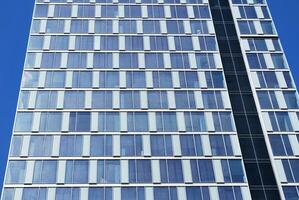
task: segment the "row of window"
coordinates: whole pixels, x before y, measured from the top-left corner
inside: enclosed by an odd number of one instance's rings
[[[127,187],[116,188],[108,187],[76,188],[65,188],[62,187],[58,188],[24,188],[22,192],[22,200],[50,200],[48,196],[52,197],[56,200],[64,200],[68,199],[77,200],[111,200],[116,199],[121,200],[178,200],[183,198],[187,200],[213,200],[212,197],[219,196],[218,200],[240,200],[247,199],[249,196],[243,196],[247,193],[247,188],[243,187],[216,187],[212,188],[206,187],[183,187],[179,188],[175,187]],[[18,189],[10,188],[5,188],[4,193],[3,200],[14,200]],[[181,196],[185,196],[185,198]]]
[[[62,131],[79,132],[101,131],[105,132],[110,131],[116,132],[123,131],[135,132],[144,131],[159,131],[163,132],[182,131],[187,131],[204,132],[208,131],[227,132],[231,132],[235,130],[233,123],[232,117],[230,112],[213,112],[209,113],[199,112],[182,112],[177,114],[176,112],[153,112],[149,113],[145,112],[98,112],[100,113],[92,112],[72,112],[68,113],[56,112],[44,112],[40,113],[26,112],[18,112],[17,115],[15,125],[15,131],[18,132],[37,131],[44,132],[58,132]]]
[[[277,34],[275,29],[271,21],[247,21],[241,20],[243,21],[238,21],[238,23],[239,29],[241,34],[255,34],[253,35],[260,34],[273,35]]]
[[[194,109],[198,108],[213,109],[223,109],[229,106],[225,105],[223,101],[227,101],[225,93],[218,91],[204,91],[200,92],[186,91],[176,91],[172,92],[160,91],[127,91],[114,92],[110,91],[95,91],[91,92],[77,91],[65,91],[64,94],[60,92],[60,100],[63,105],[63,109],[82,109],[86,108],[99,109],[139,109],[143,108],[144,109],[148,108],[153,109]],[[31,91],[31,100],[33,105],[30,105],[30,109],[34,108],[39,109],[53,109],[60,108],[57,106],[62,106],[57,104],[59,91],[38,91],[36,93]],[[30,91],[22,91],[20,95],[19,108],[24,109],[28,109],[29,107]],[[285,94],[289,103],[298,103],[294,92],[286,92]]]
[[[289,72],[277,72],[266,71],[262,72],[256,72],[256,76],[255,83],[254,83],[256,88],[295,88],[295,87]]]
[[[58,161],[54,160],[17,161],[9,161],[6,179],[6,184],[22,184],[26,182],[36,184],[53,184],[57,183],[74,184],[83,184],[96,183],[100,184],[119,183],[182,183],[186,182],[201,183],[212,183],[220,181],[227,183],[244,183],[246,180],[241,160],[229,160],[225,159],[217,160],[173,160],[169,159],[165,160],[150,160],[145,159],[141,160],[62,160]]]
[[[281,47],[278,39],[272,39],[256,38],[253,38],[249,39],[243,39],[242,41],[246,51],[282,51],[282,49]]]
[[[32,36],[30,37],[28,49],[31,50],[76,50],[91,51],[98,50],[117,51],[121,50],[128,51],[170,51],[168,50],[176,51],[192,51],[196,50],[207,51],[217,51],[218,49],[215,36],[200,37],[182,36],[169,37],[165,36],[145,36],[147,37],[139,36],[81,36],[42,36]]]
[[[258,53],[248,53],[247,56],[248,61],[250,69],[265,69],[270,68],[279,69],[287,69],[288,67],[287,61],[286,60],[283,54],[277,53],[266,54]]]
[[[268,112],[269,118],[271,125],[272,131],[279,132],[290,132],[294,131],[294,127],[295,127],[297,128],[296,124],[298,124],[299,120],[298,116],[299,116],[297,112],[297,119],[292,116],[292,118],[290,118],[290,114],[292,113],[284,112]]]
[[[174,72],[166,71],[162,72],[157,71],[153,72],[131,71],[124,72],[104,71],[99,73],[88,71],[72,72],[52,71],[42,72],[26,71],[23,76],[22,85],[23,88],[65,88],[63,87],[70,88],[208,88],[224,88],[225,86],[223,74],[221,71],[205,72]],[[271,86],[272,82],[268,82],[267,85]],[[276,87],[276,84],[272,85]]]
[[[260,103],[260,107],[263,109],[279,109],[281,108],[286,109],[284,108],[293,109],[299,109],[299,100],[296,91],[282,91],[282,95],[280,92],[268,91],[257,91],[258,98]]]
[[[238,8],[240,13],[240,17],[244,19],[257,19],[261,17],[258,15],[262,14],[263,15],[263,19],[270,19],[270,16],[268,10],[266,6],[261,6],[257,7],[253,6],[240,6],[236,7]]]
[[[30,33],[38,33],[42,32],[49,33],[86,33],[109,34],[115,33],[128,34],[135,34],[139,33],[150,34],[159,34],[163,33],[174,34],[183,34],[187,33],[200,34],[208,34],[213,31],[209,26],[213,26],[207,23],[212,23],[211,21],[203,20],[199,21],[191,20],[193,21],[171,20],[164,21],[156,20],[144,20],[142,21],[130,20],[82,20],[74,19],[70,20],[56,19],[48,19],[47,21],[43,20],[33,20],[32,28]]]
[[[134,0],[117,0],[119,1],[111,0],[37,0],[37,3],[135,3],[156,4],[161,2],[162,3],[169,4],[178,4],[182,3],[195,4],[200,4],[207,3],[203,0],[188,0],[180,2],[180,0],[163,0],[162,2],[160,0],[159,1],[157,0],[140,0],[139,2]]]
[[[235,4],[265,4],[265,0],[232,0],[232,3]]]
[[[207,53],[198,53],[194,54],[180,53],[172,53],[168,54],[158,53],[81,53],[69,53],[45,52],[43,53],[28,53],[26,59],[25,68],[30,69],[36,68],[49,69],[57,69],[61,68],[78,69],[92,68],[97,69],[110,69],[114,68],[127,69],[136,69],[140,68],[151,69],[162,69],[166,68],[181,69],[188,69],[192,68],[205,69],[215,69],[221,67],[220,56],[219,54]],[[276,56],[281,54],[272,54]]]
[[[274,156],[293,156],[298,153],[297,152],[299,144],[299,135],[269,135],[269,138],[272,149]]]
[[[158,135],[153,134],[149,135],[93,135],[89,136],[75,135],[63,135],[59,136],[45,135],[18,136],[14,136],[12,142],[10,156],[15,157],[25,156],[34,157],[49,157],[53,156],[66,157],[80,157],[85,156],[100,157],[104,157],[120,156],[124,157],[133,156],[176,156],[178,153],[181,156],[202,156],[206,155],[219,156],[232,156],[239,153],[233,148],[232,144],[235,145],[236,136],[232,135],[221,135],[217,134],[209,135],[192,135],[188,134],[178,135]],[[281,147],[280,140],[276,137],[273,136],[273,140],[271,137],[271,144]],[[82,149],[86,149],[89,151],[86,152]],[[277,151],[281,151],[280,147]],[[88,155],[83,155],[87,153]]]
[[[120,17],[129,18],[140,18],[144,17],[155,18],[211,18],[208,6],[202,5],[189,5],[188,7],[184,5],[141,5],[103,5],[99,6],[89,5],[72,5],[68,4],[64,5],[56,5],[40,4],[36,4],[35,10],[34,17],[44,17],[67,18],[73,17],[86,18],[92,18],[96,17],[107,18],[116,18]]]

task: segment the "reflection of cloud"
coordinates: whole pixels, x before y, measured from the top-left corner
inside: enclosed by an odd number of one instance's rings
[[[25,80],[28,80],[33,78],[32,75],[33,74],[27,71],[24,73],[24,76]]]

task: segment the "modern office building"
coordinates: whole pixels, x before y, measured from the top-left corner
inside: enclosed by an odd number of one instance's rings
[[[252,200],[299,200],[299,111],[298,95],[286,60],[265,0],[37,0],[35,6],[9,157],[1,200]]]

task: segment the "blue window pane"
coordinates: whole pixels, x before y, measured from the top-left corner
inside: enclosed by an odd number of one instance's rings
[[[110,53],[96,53],[94,54],[93,63],[93,67],[96,68],[105,69],[112,68],[112,54]]]
[[[120,122],[119,113],[115,112],[102,112],[100,113],[99,114],[99,130],[102,131],[119,131],[120,129]]]
[[[89,132],[90,130],[90,122],[91,114],[88,112],[71,112],[70,114],[69,131],[78,132]]]
[[[92,108],[99,109],[103,109],[112,108],[112,91],[93,91],[92,96]]]
[[[188,187],[186,188],[187,200],[202,200],[202,192],[200,187]]]
[[[29,42],[28,49],[31,50],[41,50],[43,49],[44,37],[45,36],[31,36]]]
[[[95,200],[104,199],[104,188],[89,188],[88,196],[88,200]]]
[[[102,88],[115,88],[119,87],[119,73],[117,72],[101,72],[100,75],[100,81],[99,86]]]
[[[13,136],[12,143],[11,142],[10,156],[15,157],[21,156],[20,155],[22,146],[23,138],[22,136]]]
[[[63,157],[76,156],[81,156],[82,154],[83,144],[83,140],[82,136],[76,136],[78,135],[70,136],[66,136],[62,135],[60,139],[60,149],[59,147],[60,152],[59,155]]]
[[[17,132],[24,131],[31,131],[32,124],[33,120],[33,113],[27,112],[29,113],[22,112],[18,112],[16,117],[15,126],[14,130]]]
[[[15,184],[24,183],[26,171],[26,162],[24,161],[9,161],[7,170],[6,179],[5,183],[8,184]]]
[[[91,156],[112,156],[112,136],[110,136],[104,135],[106,136],[100,135],[102,136],[91,136],[90,152]]]
[[[42,132],[57,132],[61,130],[62,118],[62,113],[56,112],[44,112],[42,113],[41,114],[40,121],[40,125],[39,130]]]

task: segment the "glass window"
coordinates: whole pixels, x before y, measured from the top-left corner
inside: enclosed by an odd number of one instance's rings
[[[94,37],[92,36],[76,36],[75,49],[78,50],[93,50],[94,48]]]
[[[178,199],[176,187],[155,187],[154,190],[154,197],[155,199],[172,200],[176,200]]]
[[[30,36],[30,38],[28,48],[30,50],[41,50],[43,49],[44,37],[45,36]]]
[[[29,91],[21,91],[19,98],[18,107],[20,109],[27,109],[28,107],[30,94]]]
[[[187,54],[173,53],[175,54],[170,54],[172,68],[177,69],[188,69],[190,68],[188,54]]]
[[[195,108],[195,104],[194,93],[191,91],[176,91],[175,94],[176,108],[181,109],[191,108]]]
[[[46,33],[64,33],[64,20],[53,20],[49,19],[47,20],[46,29]]]
[[[194,14],[195,18],[208,18],[212,17],[210,15],[208,6],[193,6]]]
[[[35,108],[40,109],[55,109],[57,106],[57,91],[37,91],[36,102]]]
[[[26,161],[9,161],[6,174],[6,184],[17,184],[24,183],[25,179],[26,169]]]
[[[80,189],[78,188],[57,188],[56,191],[56,199],[54,200],[64,200],[66,199],[79,200],[80,194]]]
[[[92,94],[92,108],[99,109],[105,109],[112,108],[112,91],[93,91]]]
[[[60,112],[44,112],[42,113],[41,114],[40,121],[40,125],[39,130],[42,132],[57,132],[61,130],[62,118],[62,113]]]
[[[117,72],[100,72],[100,81],[99,86],[102,88],[115,88],[119,87],[119,73]]]
[[[181,51],[189,51],[193,50],[193,43],[191,37],[183,36],[179,36],[181,37],[174,37],[175,42],[175,46],[176,50]]]
[[[214,37],[199,37],[199,39],[201,50],[206,51],[217,51],[218,49],[216,41],[216,38]]]
[[[289,116],[287,112],[269,112],[269,115],[272,126],[274,131],[286,131],[288,132],[293,131],[293,129]],[[278,129],[279,127],[279,130]]]
[[[145,88],[146,84],[145,81],[145,73],[143,72],[127,72],[126,75],[126,86],[129,88]]]
[[[166,91],[149,91],[147,92],[148,100],[148,107],[151,109],[155,109],[168,108],[168,104],[167,95]]]
[[[41,68],[58,69],[61,65],[61,53],[54,53],[50,52],[52,53],[43,53],[42,55],[41,66],[40,66]]]
[[[290,142],[287,135],[270,135],[269,138],[271,146],[273,150],[273,154],[276,156],[292,156],[293,154],[292,148],[291,147]]]
[[[299,102],[296,92],[292,92],[284,91],[283,94],[284,98],[288,108],[291,109],[298,109],[299,107]]]
[[[125,16],[125,17],[130,18],[140,18],[141,16],[141,6],[133,6],[125,5],[124,8],[125,14],[124,12]]]
[[[104,161],[100,160],[98,162],[97,177],[98,175],[98,183],[120,183],[120,161],[118,160],[108,160]]]
[[[171,16],[174,18],[188,18],[188,15],[186,6],[182,6],[176,5],[174,6],[170,6],[171,12]]]
[[[104,69],[108,69],[112,68],[112,62],[113,64],[112,57],[112,53],[96,53],[94,54],[93,63],[93,67],[95,68]]]
[[[90,112],[70,112],[69,129],[69,131],[74,132],[89,132],[90,130]]]
[[[26,59],[24,64],[24,68],[29,69],[31,69],[35,67],[36,55],[36,53],[27,53],[26,56],[25,60]]]
[[[155,53],[146,53],[145,56],[145,67],[149,69],[160,69],[164,68],[164,65],[163,54]]]
[[[38,200],[36,199],[42,200],[46,200],[47,198],[47,189],[45,188],[24,188],[22,194],[22,200],[33,200],[31,199]]]
[[[169,132],[172,131],[177,131],[177,122],[176,113],[174,112],[156,112],[156,123],[157,131]]]
[[[137,32],[136,21],[134,20],[120,20],[119,23],[119,33],[128,34],[138,33]]]
[[[208,138],[210,138],[210,141],[212,153],[215,156],[231,156],[233,155],[232,144],[231,146],[230,136],[228,135],[212,135]]]
[[[29,156],[38,157],[47,156],[51,156],[52,154],[53,136],[31,136],[30,139],[29,152]]]
[[[125,50],[132,51],[142,51],[144,49],[143,44],[143,37],[139,36],[125,36]]]
[[[120,117],[118,112],[100,112],[99,115],[99,131],[119,131],[120,129]]]
[[[50,88],[63,88],[65,85],[65,74],[66,76],[65,72],[49,71],[47,71],[46,76],[45,87]]]
[[[214,55],[212,54],[206,54],[200,53],[202,54],[195,54],[196,58],[197,66],[197,68],[202,69],[215,69],[216,67],[215,61],[214,59]]]
[[[50,184],[56,183],[57,163],[57,161],[51,160],[46,160],[44,161],[35,161],[34,171],[33,176],[33,183],[37,183]]]
[[[167,32],[170,34],[182,34],[186,33],[184,31],[184,26],[183,21],[173,20],[169,21],[166,21],[167,28]]]
[[[138,135],[122,135],[121,137],[120,144],[121,152],[121,156],[141,156],[143,151],[142,144],[142,136]]]
[[[183,176],[181,160],[160,160],[160,166],[161,182],[164,183],[182,183],[183,181]]]
[[[112,156],[112,136],[104,135],[98,135],[96,136],[91,136],[90,152],[91,156]]]
[[[85,105],[85,95],[84,91],[65,91],[64,98],[64,108],[67,109],[83,109]]]
[[[113,33],[112,28],[112,20],[95,20],[95,24],[94,27],[95,33],[102,34],[106,34]]]
[[[82,136],[75,135],[69,136],[62,135],[60,139],[60,146],[59,151],[60,151],[59,155],[63,157],[80,156],[82,155],[83,141],[83,140]]]
[[[221,92],[217,91],[212,91],[204,92],[203,90],[202,95],[204,106],[205,108],[210,109],[223,109],[224,107],[223,103],[222,98]]]
[[[153,82],[154,88],[171,88],[172,86],[172,79],[171,72],[153,72]]]
[[[66,18],[71,17],[72,7],[71,5],[55,5],[54,16],[55,17]]]
[[[140,98],[139,91],[120,91],[120,105],[121,109],[133,109],[140,108]]]
[[[15,130],[16,132],[27,131],[27,132],[31,131],[32,124],[33,120],[33,113],[31,112],[18,112],[16,118],[14,131]]]
[[[184,88],[198,88],[199,86],[199,82],[197,73],[193,72],[179,72],[180,84],[181,87]]]
[[[50,46],[50,50],[68,50],[69,46],[69,36],[51,36]]]
[[[101,6],[101,16],[104,18],[113,18],[118,17],[118,6],[108,5],[105,5]]]
[[[138,54],[136,53],[120,53],[119,56],[119,67],[122,69],[137,69],[139,65],[138,60]]]
[[[44,4],[38,4],[35,6],[35,10],[34,17],[47,17],[48,15],[48,5]]]
[[[144,187],[122,187],[121,190],[121,200],[145,200],[145,194]]]
[[[119,50],[119,41],[118,37],[114,36],[101,36],[100,39],[100,46],[101,50]]]
[[[127,123],[128,131],[148,131],[148,113],[144,112],[128,112],[127,115],[127,119],[128,119]]]
[[[280,69],[285,69],[287,68],[287,64],[284,58],[283,54],[271,54],[271,57],[275,68]]]
[[[88,173],[89,169],[88,160],[67,160],[66,163],[66,173],[65,182],[68,183],[81,184],[88,183]]]
[[[92,72],[88,71],[79,71],[81,72],[76,71],[78,72],[73,72],[72,82],[72,86],[75,88],[90,88],[92,85]]]
[[[151,18],[164,18],[164,7],[162,6],[155,6],[149,5],[151,6],[147,6],[148,12],[148,17]]]
[[[211,160],[191,160],[191,168],[193,180],[195,182],[199,182],[208,183],[215,182],[215,178],[213,169],[213,165]]]
[[[151,148],[151,155],[154,156],[171,156],[173,155],[172,144],[172,139],[170,135],[152,135],[150,136]]]
[[[23,137],[21,136],[13,136],[12,142],[11,145],[10,156],[15,157],[16,157],[20,156],[22,147]]]
[[[180,140],[182,155],[185,156],[201,156],[203,155],[201,139],[199,135],[182,135],[180,136]]]
[[[160,21],[156,20],[144,20],[142,21],[143,23],[143,33],[146,34],[153,34],[157,33],[155,34],[161,33],[160,26]]]
[[[95,6],[91,5],[78,5],[78,11],[77,15],[78,17],[89,18],[95,17]]]
[[[151,161],[149,160],[129,160],[129,182],[132,183],[150,183],[152,182],[151,167]]]
[[[69,32],[74,33],[88,33],[88,27],[89,23],[88,20],[71,20],[71,31]]]
[[[161,36],[150,36],[150,46],[152,51],[167,51],[168,49],[168,42],[167,37]]]
[[[215,130],[221,132],[231,132],[235,130],[233,123],[233,122],[232,118],[231,113],[227,112],[213,112],[213,118]]]
[[[208,34],[209,32],[208,28],[207,21],[190,21],[191,30],[193,34]]]
[[[67,67],[73,69],[82,69],[86,68],[87,64],[87,54],[85,53],[69,53],[68,56]]]
[[[187,132],[188,131],[198,131],[202,132],[206,131],[206,124],[205,120],[204,113],[200,112],[186,112],[184,113],[185,119],[185,123]]]
[[[36,87],[38,86],[39,78],[39,72],[26,71],[25,70],[24,75],[22,79],[22,87],[27,88],[31,88]]]

